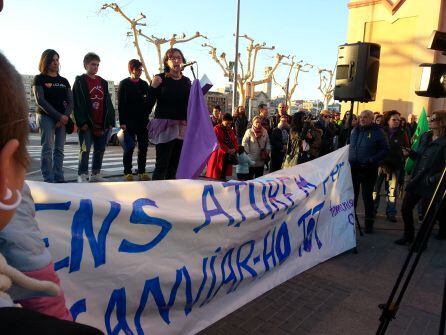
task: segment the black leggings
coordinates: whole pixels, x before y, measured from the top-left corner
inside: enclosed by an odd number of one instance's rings
[[[156,160],[155,169],[152,176],[152,180],[158,180],[175,179],[181,153],[183,142],[183,140],[176,139],[169,142],[165,143],[156,144]]]

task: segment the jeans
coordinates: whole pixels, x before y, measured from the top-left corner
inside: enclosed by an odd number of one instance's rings
[[[152,175],[152,180],[158,180],[175,179],[181,153],[183,142],[184,140],[176,139],[165,143],[160,143],[155,145],[156,151],[156,160],[155,169]]]
[[[377,167],[353,167],[351,168],[354,193],[354,206],[356,211],[359,195],[360,188],[361,188],[365,211],[365,220],[373,220],[374,215],[373,190],[377,176]]]
[[[40,129],[41,139],[41,171],[44,181],[49,183],[56,182],[64,182],[63,166],[65,140],[66,139],[65,126],[63,126],[56,128],[57,121],[45,114],[37,114],[37,123]]]
[[[142,174],[146,172],[146,162],[148,146],[148,132],[146,127],[138,129],[133,129],[127,128],[126,131],[133,139],[137,138],[138,148],[138,174]],[[123,156],[124,174],[132,174],[132,161],[134,149],[130,149],[132,150],[125,151]]]
[[[78,175],[84,174],[88,174],[89,160],[89,156],[92,143],[94,147],[92,167],[92,174],[99,174],[102,166],[103,156],[105,151],[109,136],[110,130],[106,130],[102,136],[97,137],[93,136],[93,132],[90,128],[85,131],[79,129],[78,134],[79,138],[80,150],[79,158]]]
[[[398,193],[399,180],[400,171],[391,171],[391,176],[380,169],[378,172],[378,176],[376,182],[374,192],[373,191],[374,207],[375,211],[377,211],[379,207],[380,199],[380,193],[382,185],[384,181],[387,198],[386,215],[388,217],[395,217],[397,212],[396,208],[396,204]]]

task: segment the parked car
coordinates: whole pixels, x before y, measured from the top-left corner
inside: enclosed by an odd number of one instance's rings
[[[117,135],[120,129],[119,121],[116,121],[116,127],[113,127],[111,132],[110,135],[109,142],[108,140],[109,145],[113,145],[116,146],[120,145]]]

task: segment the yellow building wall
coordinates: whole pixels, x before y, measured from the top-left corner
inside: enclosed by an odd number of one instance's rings
[[[366,109],[383,112],[392,109],[396,109],[406,116],[411,113],[419,114],[424,106],[427,110],[445,107],[445,99],[436,99],[420,97],[413,92],[418,88],[421,71],[419,67],[420,63],[431,63],[445,61],[444,56],[440,56],[439,52],[427,49],[428,42],[433,30],[443,30],[446,23],[444,16],[446,12],[446,0],[381,0],[365,0],[349,2],[349,15],[347,43],[364,42],[373,42],[381,45],[381,51],[377,90],[376,101],[367,103],[355,103],[355,111]],[[391,6],[400,2],[400,7],[393,12]],[[350,104],[343,104],[343,111],[350,109]]]

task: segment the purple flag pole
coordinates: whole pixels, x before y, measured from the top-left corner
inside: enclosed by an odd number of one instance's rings
[[[192,179],[196,178],[200,175],[212,152],[218,148],[218,142],[212,124],[199,80],[195,79],[192,84],[189,99],[187,113],[187,128],[181,154],[176,176],[177,179]]]

